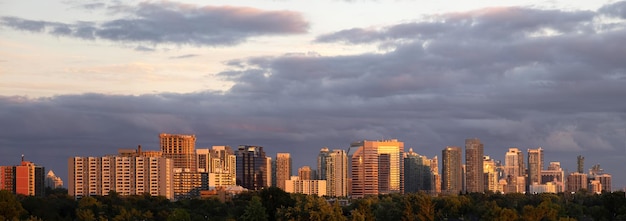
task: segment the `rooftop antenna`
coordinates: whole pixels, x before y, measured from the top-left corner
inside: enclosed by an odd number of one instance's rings
[[[24,162],[24,154],[22,154],[21,157],[21,161]]]

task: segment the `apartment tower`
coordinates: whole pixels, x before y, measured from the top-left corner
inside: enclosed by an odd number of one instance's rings
[[[544,162],[544,156],[543,149],[540,147],[536,149],[529,149],[528,152],[528,171],[527,186],[528,186],[536,184],[541,184],[541,173],[543,169]]]
[[[465,139],[465,149],[466,171],[466,192],[484,192],[484,184],[483,157],[484,149],[483,145],[478,138]]]
[[[392,138],[391,140],[370,141],[366,140],[352,144],[350,148],[357,148],[352,157],[351,162],[352,166],[351,171],[352,182],[351,193],[353,197],[360,198],[369,195],[373,195],[393,193],[403,193],[404,189],[404,172],[402,155],[404,151],[404,143]]]
[[[452,194],[456,194],[460,193],[463,189],[462,155],[462,151],[460,147],[453,146],[449,146],[442,150],[442,182],[441,186],[442,192]]]
[[[277,153],[276,160],[276,186],[281,189],[285,191],[285,182],[291,178],[292,172],[292,160],[289,153]]]
[[[164,157],[172,159],[174,164],[174,168],[182,169],[182,171],[189,172],[197,172],[197,165],[195,153],[195,145],[196,139],[195,135],[171,134],[162,133],[159,135],[160,143],[160,149]]]

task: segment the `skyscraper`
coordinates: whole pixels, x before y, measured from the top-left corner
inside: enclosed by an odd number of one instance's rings
[[[326,161],[329,156],[329,150],[327,147],[323,147],[318,155],[317,162],[317,175],[319,180],[326,180]]]
[[[292,173],[292,160],[289,153],[277,153],[276,162],[276,186],[281,189],[285,190],[285,181],[290,180]]]
[[[580,173],[584,173],[584,157],[582,155],[578,155],[577,158],[577,172]]]
[[[174,168],[178,168],[186,172],[197,172],[197,165],[195,153],[195,143],[196,139],[195,135],[171,134],[162,133],[159,135],[160,141],[160,149],[164,157],[172,159],[174,164]]]
[[[544,166],[543,159],[544,159],[543,155],[543,149],[540,147],[536,149],[529,149],[528,152],[528,171],[527,186],[529,186],[535,184],[541,184],[541,172],[543,169],[543,164]]]
[[[348,174],[349,166],[348,167],[349,162],[348,157],[346,151],[339,149],[335,149],[329,153],[329,156],[326,161],[326,170],[327,192],[328,196],[340,197],[348,195],[349,183],[349,178]]]
[[[268,186],[268,178],[271,178],[268,169],[268,165],[269,163],[271,168],[271,161],[266,156],[263,147],[257,146],[240,145],[236,153],[236,161],[237,165],[236,168],[237,172],[236,179],[236,184],[251,190],[259,190]]]
[[[525,191],[525,173],[523,157],[523,152],[518,149],[519,148],[511,147],[505,155],[505,173],[507,185],[505,189],[505,193],[519,192],[520,193]]]
[[[352,188],[351,195],[357,198],[369,195],[373,195],[393,193],[403,193],[403,179],[404,173],[402,156],[404,149],[404,143],[394,139],[389,140],[371,141],[366,140],[352,144],[350,148],[357,148],[353,155],[351,160],[352,164]]]
[[[212,149],[196,149],[197,162],[198,166],[198,171],[201,172],[208,173],[208,187],[225,186],[232,186],[236,185],[236,157],[230,146],[213,146]]]
[[[488,156],[484,156],[483,161],[484,161],[483,165],[484,169],[484,180],[485,190],[487,190],[493,192],[498,192],[499,190],[499,180],[498,176],[496,163],[494,159],[492,159]]]
[[[460,147],[453,146],[449,146],[442,150],[442,166],[442,192],[448,193],[457,194],[462,191],[463,187],[462,172],[462,151]]]
[[[566,191],[571,192],[577,192],[582,189],[587,189],[588,185],[587,184],[587,174],[575,172],[576,173],[571,173],[567,178],[567,187]]]
[[[483,145],[478,138],[465,139],[465,144],[466,176],[466,182],[467,192],[484,192],[484,185],[483,156],[484,154]]]
[[[424,156],[418,154],[414,152],[412,148],[410,148],[409,151],[404,153],[404,176],[405,185],[404,183],[405,193],[430,192],[433,190],[432,181],[433,175],[431,169],[431,160]]]

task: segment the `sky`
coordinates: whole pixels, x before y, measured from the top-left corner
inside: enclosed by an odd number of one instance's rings
[[[613,189],[626,187],[626,60],[626,1],[518,1],[318,0],[142,1],[0,0],[0,165],[17,165],[23,153],[26,159],[53,170],[67,183],[67,159],[74,156],[99,156],[116,153],[118,148],[136,148],[158,150],[158,133],[196,134],[198,149],[219,145],[260,145],[273,158],[277,152],[289,152],[293,158],[294,169],[306,165],[316,167],[316,157],[322,147],[345,150],[352,142],[363,140],[398,139],[418,153],[430,157],[439,156],[446,146],[463,146],[466,138],[479,138],[485,146],[484,153],[502,162],[509,147],[544,149],[545,164],[558,160],[568,172],[576,171],[576,156],[585,156],[585,170],[598,163],[613,176]]]

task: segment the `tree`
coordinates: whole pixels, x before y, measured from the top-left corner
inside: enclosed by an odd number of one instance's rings
[[[172,213],[168,216],[167,221],[191,221],[191,217],[187,210],[180,208],[175,208]]]
[[[263,206],[266,210],[266,214],[268,214],[268,220],[276,220],[275,214],[279,208],[283,208],[294,207],[295,203],[294,199],[292,199],[291,195],[283,190],[277,187],[270,187],[264,189],[260,191],[260,195],[262,202]]]
[[[18,200],[14,194],[9,191],[5,190],[0,190],[0,220],[16,220],[20,218],[20,216],[26,213],[21,204]]]
[[[245,221],[266,221],[268,220],[268,216],[265,209],[262,204],[261,202],[261,198],[257,196],[253,196],[251,200],[246,208],[244,213],[240,218]]]

